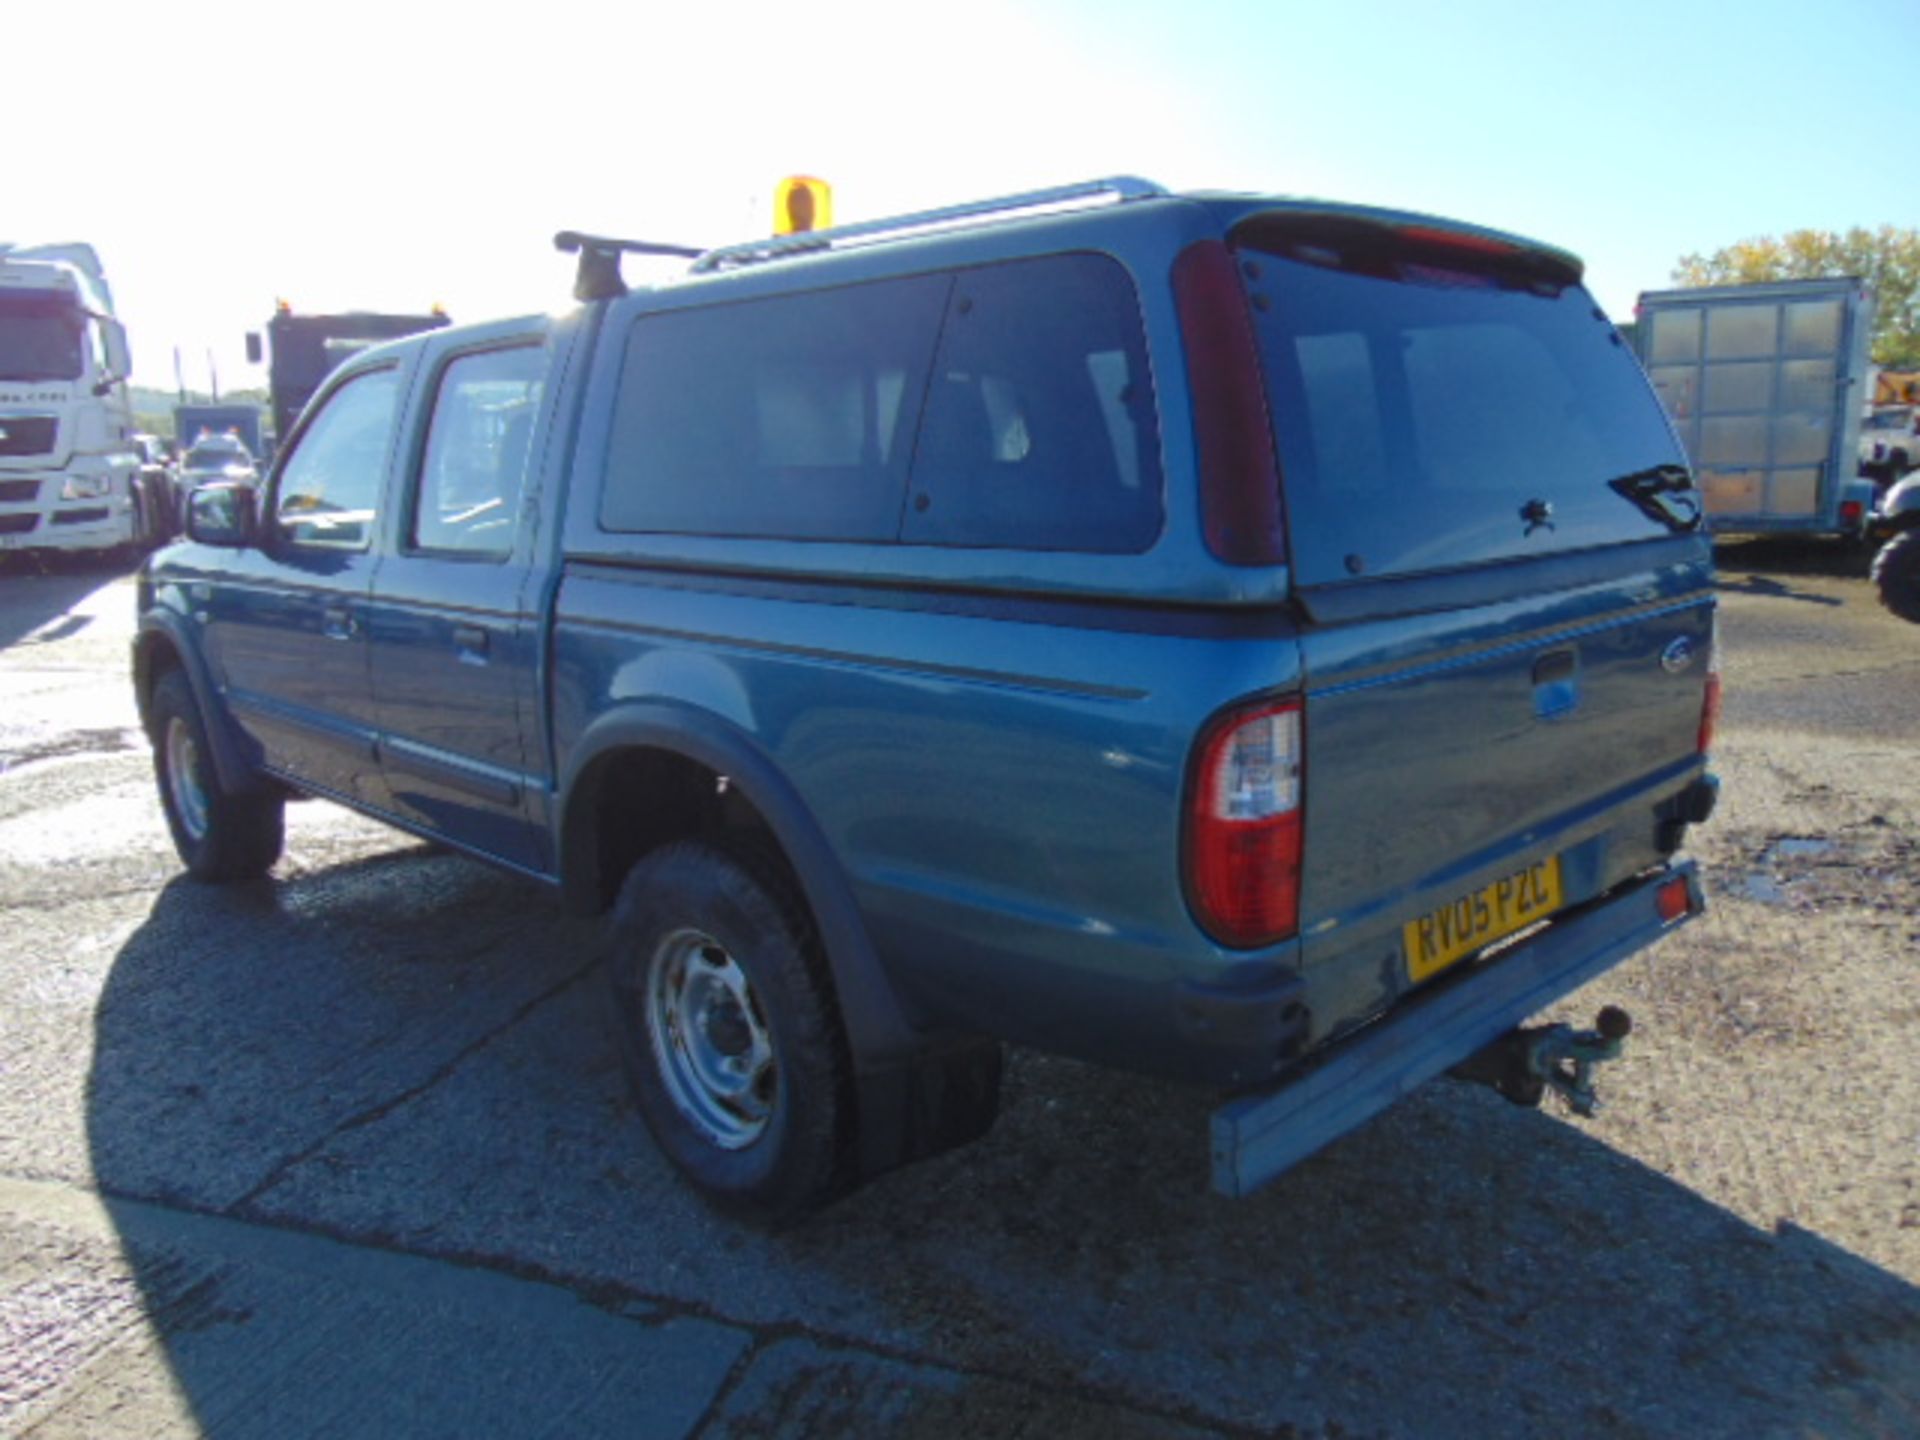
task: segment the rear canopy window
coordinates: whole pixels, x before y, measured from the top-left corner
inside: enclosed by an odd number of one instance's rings
[[[1127,552],[1147,549],[1161,526],[1159,447],[1141,327],[1132,284],[1116,262],[1092,255],[1065,255],[968,270],[956,276],[913,468],[913,497],[901,535],[908,542],[970,546]]]
[[[1157,537],[1163,508],[1158,435],[1135,289],[1124,268],[1104,256],[1072,254],[642,316],[629,332],[600,519],[607,530],[1050,550],[1139,551]]]
[[[848,540],[893,540],[898,530],[917,415],[950,282],[944,277],[922,277],[644,316],[628,338],[600,518],[607,530]]]
[[[1636,362],[1582,287],[1430,262],[1383,266],[1374,252],[1363,273],[1342,268],[1338,249],[1314,246],[1309,259],[1248,251],[1256,327],[1281,456],[1295,571],[1301,584],[1438,570],[1672,534],[1670,527],[1608,486],[1611,480],[1684,460]]]

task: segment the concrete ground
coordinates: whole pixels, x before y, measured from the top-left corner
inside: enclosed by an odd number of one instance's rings
[[[769,1236],[715,1217],[677,1182],[629,1111],[600,1014],[594,926],[563,920],[546,894],[318,804],[293,809],[288,859],[262,885],[215,890],[182,880],[161,823],[124,676],[132,587],[105,574],[0,575],[0,1435],[14,1436],[755,1435],[1901,1436],[1920,1436],[1920,1044],[1913,964],[1920,951],[1920,630],[1885,617],[1847,561],[1779,546],[1723,549],[1726,804],[1694,841],[1713,892],[1710,916],[1572,999],[1566,1018],[1625,1002],[1639,1021],[1629,1059],[1602,1078],[1609,1107],[1589,1125],[1440,1082],[1243,1202],[1205,1190],[1207,1096],[1029,1054],[1013,1056],[1003,1119],[983,1143],[884,1180],[806,1224]]]

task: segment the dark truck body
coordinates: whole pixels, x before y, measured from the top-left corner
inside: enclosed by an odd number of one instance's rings
[[[591,302],[569,315],[450,330],[359,355],[328,381],[261,494],[208,495],[194,532],[145,575],[136,677],[152,725],[156,676],[183,671],[207,720],[208,769],[235,795],[274,785],[332,798],[555,886],[581,911],[607,909],[630,871],[691,838],[774,864],[818,939],[850,1059],[865,1174],[929,1150],[951,1055],[1000,1039],[1235,1091],[1215,1123],[1216,1185],[1245,1191],[1699,912],[1699,888],[1674,851],[1708,811],[1712,565],[1675,444],[1644,379],[1559,252],[1419,217],[1276,201],[1146,195],[1126,203],[810,255],[705,262],[686,284]],[[509,482],[497,511],[441,501],[437,435],[473,434]],[[307,504],[301,456],[352,432],[367,480],[353,495]],[[1462,365],[1486,367],[1498,397],[1459,381]],[[1436,549],[1436,526],[1466,505],[1473,515]]]
[[[297,314],[282,306],[269,320],[265,329],[270,401],[274,433],[281,440],[290,434],[303,408],[326,378],[343,361],[367,346],[449,325],[449,317],[437,311],[423,315],[350,312],[331,314]],[[249,334],[249,358],[258,364],[262,359],[256,335]]]

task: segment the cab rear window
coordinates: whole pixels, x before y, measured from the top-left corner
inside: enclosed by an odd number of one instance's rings
[[[1667,535],[1672,529],[1609,486],[1624,476],[1686,463],[1638,365],[1586,291],[1566,278],[1466,264],[1456,268],[1427,254],[1395,265],[1370,249],[1363,265],[1347,267],[1338,247],[1315,245],[1274,253],[1243,247],[1254,319],[1281,459],[1295,572],[1301,584],[1438,570]]]

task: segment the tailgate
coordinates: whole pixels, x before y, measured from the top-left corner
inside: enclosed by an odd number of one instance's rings
[[[1663,858],[1656,841],[1662,808],[1699,776],[1703,762],[1697,750],[1712,634],[1713,597],[1705,542],[1690,537],[1540,562],[1519,595],[1442,602],[1447,580],[1428,581],[1427,614],[1394,613],[1413,596],[1391,582],[1327,598],[1305,639],[1307,783],[1301,925],[1308,969],[1347,961],[1353,968],[1351,995],[1321,997],[1331,1023],[1371,1009],[1409,984],[1429,978],[1508,931],[1590,899]]]
[[[1299,923],[1316,1041],[1367,1017],[1500,940],[1574,908],[1660,862],[1678,839],[1678,800],[1705,768],[1698,750],[1712,633],[1711,556],[1684,456],[1645,376],[1563,252],[1443,222],[1276,206],[1237,218],[1228,237],[1239,250],[1280,465],[1292,579],[1304,615],[1304,834]]]

